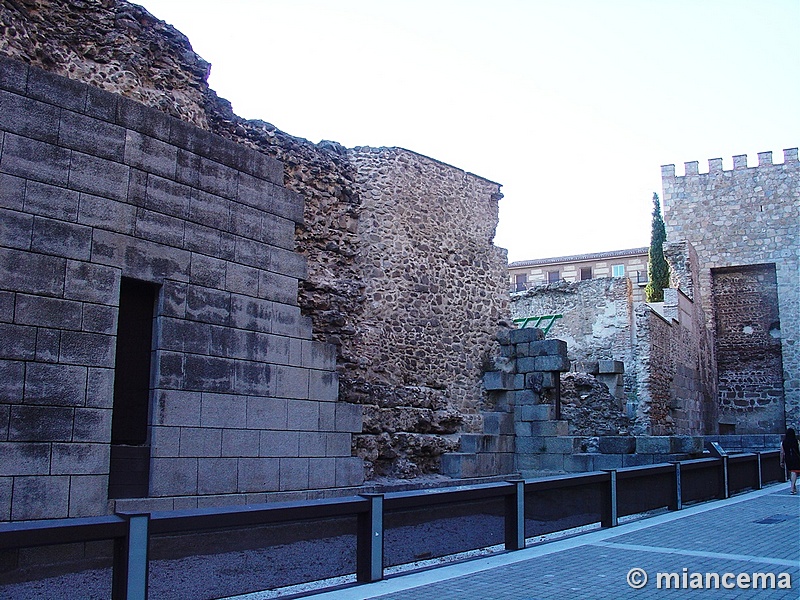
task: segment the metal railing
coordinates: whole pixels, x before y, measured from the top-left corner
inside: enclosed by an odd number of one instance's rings
[[[383,578],[393,531],[423,529],[433,523],[442,529],[440,521],[458,515],[482,515],[495,530],[487,532],[487,540],[496,540],[510,551],[525,548],[526,537],[592,523],[607,527],[617,526],[619,518],[660,509],[679,510],[686,504],[727,497],[749,489],[760,489],[764,483],[786,480],[777,451],[743,454],[613,470],[429,490],[367,494],[346,498],[237,507],[189,510],[0,524],[0,550],[6,550],[102,540],[114,540],[112,599],[143,600],[148,597],[149,549],[154,536],[177,535],[213,530],[226,531],[275,524],[288,524],[340,517],[356,518],[355,545],[355,574],[357,582],[373,582]],[[392,564],[406,559],[403,552],[395,552]],[[474,549],[492,544],[464,542]],[[405,554],[416,557],[413,547]],[[426,533],[425,544],[432,543]]]

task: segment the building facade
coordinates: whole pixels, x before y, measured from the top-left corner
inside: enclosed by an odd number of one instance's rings
[[[508,267],[510,288],[511,292],[525,291],[531,287],[560,282],[572,282],[613,277],[624,277],[631,281],[634,301],[644,301],[644,288],[647,282],[648,247],[631,249],[519,261],[510,263]]]

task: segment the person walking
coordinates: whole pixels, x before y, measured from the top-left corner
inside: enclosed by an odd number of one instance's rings
[[[780,463],[781,467],[785,467],[789,473],[791,487],[790,494],[797,494],[797,479],[800,472],[800,447],[794,428],[788,428],[781,445],[780,456]]]

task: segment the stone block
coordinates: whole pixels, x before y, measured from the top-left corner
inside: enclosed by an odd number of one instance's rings
[[[153,457],[151,461],[150,491],[152,496],[194,495],[198,493],[198,458],[165,458]]]
[[[66,262],[64,258],[26,252],[14,249],[0,248],[0,281],[3,281],[6,289],[24,293],[39,294],[46,296],[59,296],[63,293]]]
[[[624,364],[622,361],[612,360],[599,360],[598,363],[598,372],[601,374],[624,374]]]
[[[515,419],[522,421],[549,421],[554,419],[555,413],[554,406],[545,404],[540,404],[536,405],[518,406],[515,410]]]
[[[31,245],[31,249],[36,252],[55,255],[78,260],[89,260],[91,249],[92,232],[91,228],[81,225],[51,219],[43,217],[35,217]]]
[[[61,146],[87,154],[90,154],[119,163],[123,162],[126,145],[126,130],[112,123],[71,111],[61,111],[61,119],[58,131],[58,142]]]
[[[571,454],[575,448],[575,439],[569,435],[564,437],[545,437],[546,451],[549,453]]]
[[[322,432],[312,431],[301,431],[299,434],[299,456],[304,457],[322,457],[326,456],[327,448],[327,438],[328,434]]]
[[[535,364],[535,370],[547,372],[564,372],[569,371],[570,366],[570,362],[565,356],[553,355],[548,355],[544,356],[538,356],[534,358]]]
[[[230,227],[230,200],[211,194],[200,191],[192,196],[190,200],[189,211],[189,217],[191,221],[220,231],[229,231]]]
[[[114,122],[116,118],[118,95],[89,85],[87,91],[87,95],[85,113],[86,115],[110,122]]]
[[[68,260],[66,264],[66,275],[64,285],[64,298],[112,306],[118,304],[120,279],[118,270],[111,267],[72,260]]]
[[[299,432],[295,431],[276,431],[268,430],[260,432],[260,438],[259,455],[262,457],[299,457]]]
[[[643,454],[652,454],[669,453],[671,445],[669,436],[636,436],[636,453]]]
[[[530,373],[538,370],[536,364],[536,357],[525,357],[523,358],[516,358],[516,368],[517,372],[522,373]]]
[[[308,370],[294,367],[282,366],[275,366],[275,373],[276,395],[282,397],[299,399],[308,398],[309,374]]]
[[[197,253],[192,253],[190,268],[190,284],[220,289],[225,289],[226,281],[226,267],[228,263],[224,261]]]
[[[180,318],[184,318],[186,314],[186,306],[188,291],[188,285],[185,283],[170,281],[165,281],[162,286],[161,291],[161,300],[158,304],[157,310],[159,316],[170,316]]]
[[[569,425],[567,421],[561,420],[554,420],[550,421],[535,421],[530,423],[531,431],[531,435],[552,436],[564,436],[568,435],[569,429]]]
[[[107,513],[108,497],[108,476],[104,474],[97,475],[74,475],[70,477],[69,498],[69,517],[90,517]]]
[[[287,429],[292,430],[317,431],[319,422],[319,403],[314,401],[289,399],[287,403]]]
[[[0,160],[0,168],[6,173],[49,184],[66,187],[70,176],[70,163],[71,151],[54,145],[9,133],[4,133],[3,150]]]
[[[137,217],[136,207],[116,200],[81,192],[77,219],[79,223],[88,226],[101,228],[110,231],[129,235],[133,235],[136,229]],[[100,234],[96,232],[93,235],[93,241]]]
[[[112,408],[113,402],[114,370],[109,369],[89,367],[87,380],[86,403],[86,407],[103,408]]]
[[[0,389],[0,403],[4,403],[8,404],[15,403],[20,403],[23,398],[25,365],[22,361],[0,360],[0,381],[4,382]]]
[[[42,443],[0,442],[0,455],[4,456],[0,464],[0,476],[15,476],[46,475],[50,474],[50,443]]]
[[[550,339],[548,340],[542,340],[531,343],[529,351],[530,356],[540,357],[541,356],[555,356],[565,358],[567,357],[567,345],[564,341],[556,339]]]
[[[164,141],[170,141],[170,125],[174,120],[163,114],[140,103],[124,97],[119,97],[117,105],[116,123],[122,126]]]
[[[469,477],[473,477],[476,470],[476,455],[463,453],[449,453],[442,455],[441,462],[442,473],[447,476],[456,479]]]
[[[279,490],[283,491],[308,489],[309,479],[309,458],[280,458]]]
[[[125,202],[127,198],[129,175],[129,167],[115,162],[78,152],[73,151],[70,166],[69,184],[71,188],[79,191],[120,201]]]
[[[532,435],[531,428],[531,422],[525,421],[516,421],[514,427],[514,433],[518,438],[523,437],[528,437]],[[519,443],[518,448],[519,450]]]
[[[273,396],[277,386],[273,378],[274,367],[261,362],[235,361],[235,380],[234,391],[239,394],[248,395]]]
[[[129,129],[126,133],[124,148],[124,161],[126,165],[167,178],[174,178],[177,164],[177,147],[160,140]]]
[[[136,236],[148,240],[161,244],[174,247],[182,247],[184,239],[184,221],[180,219],[167,215],[161,213],[140,208],[137,212],[136,223]]]
[[[548,372],[546,373],[542,373],[542,385],[541,383],[543,389],[554,389],[560,380],[560,376],[558,372]]]
[[[565,470],[565,454],[542,454],[540,457],[540,468],[545,471],[550,471],[561,472]]]
[[[237,294],[249,295],[262,297],[259,293],[259,278],[262,271],[255,268],[230,262],[226,262],[224,289]]]
[[[595,375],[599,373],[599,361],[576,361],[573,365],[573,370],[576,372],[591,374]]]
[[[12,494],[13,486],[13,477],[0,477],[0,521],[9,521],[11,518]],[[2,77],[2,64],[0,64],[0,77]]]
[[[309,461],[309,489],[333,488],[336,484],[336,458],[311,458]]]
[[[484,413],[484,433],[497,435],[504,434],[513,434],[515,430],[515,425],[513,415],[509,413],[495,413]]]
[[[59,354],[60,362],[75,365],[84,365],[88,366],[113,368],[115,363],[116,336],[95,333],[68,331],[62,331]]]
[[[335,403],[335,431],[340,432],[361,433],[363,425],[363,407],[359,405],[343,402]],[[320,411],[322,411],[330,405],[326,403],[320,405]],[[320,422],[320,429],[326,430]]]
[[[594,457],[595,455],[583,453],[577,453],[564,457],[564,471],[571,473],[584,472],[589,472],[594,470]]]
[[[301,342],[302,359],[301,363],[303,367],[314,369],[328,370],[332,370],[336,368],[336,348],[334,345],[311,340]]]
[[[704,441],[702,436],[670,436],[670,453],[681,453],[694,454],[703,452]]]
[[[259,240],[269,245],[294,252],[295,250],[295,223],[287,219],[266,213],[262,213],[261,218],[261,230]]]
[[[230,321],[232,326],[241,329],[268,333],[272,331],[272,326],[275,316],[276,308],[274,302],[236,294],[226,294],[230,299],[229,305],[230,307]]]
[[[636,438],[631,436],[601,436],[599,439],[599,452],[605,454],[633,454],[636,450]]]
[[[27,86],[27,93],[32,97],[44,102],[79,112],[84,111],[88,89],[87,84],[36,68],[30,68]]]
[[[313,369],[309,371],[309,383],[308,396],[311,400],[329,402],[335,402],[338,398],[339,387],[338,384],[338,374],[333,371],[322,371]]]
[[[331,457],[346,457],[351,455],[352,437],[350,433],[338,432],[326,433],[326,456]]]
[[[304,201],[302,196],[282,187],[282,182],[278,185],[240,173],[238,193],[238,201],[263,211],[286,219],[298,224],[303,222],[303,215]]]
[[[336,423],[336,403],[329,403],[320,403],[319,409],[320,413],[318,431],[332,431],[337,430]],[[360,422],[360,414],[359,416],[359,424]]]
[[[21,360],[31,360],[35,357],[36,343],[36,328],[29,326],[14,325],[7,323],[0,323],[0,338],[4,342],[0,347],[0,359]],[[0,392],[0,398],[2,398],[2,392]],[[2,367],[0,367],[0,372],[2,372]]]
[[[110,444],[78,443],[54,443],[52,447],[51,466],[51,475],[77,475],[108,474],[110,458]]]
[[[70,478],[66,476],[28,476],[15,478],[11,506],[11,517],[13,521],[64,518],[69,517],[69,490]]]
[[[514,344],[537,342],[544,339],[544,333],[541,329],[535,328],[526,328],[524,329],[514,329],[509,332],[509,343]]]
[[[4,246],[24,250],[30,250],[34,226],[34,216],[11,210],[0,209],[0,239],[2,239]]]
[[[105,443],[107,444],[111,442],[111,427],[112,411],[108,408],[76,408],[74,413],[73,442],[88,442]]]
[[[242,429],[224,429],[222,432],[222,456],[227,457],[258,457],[260,449],[260,432],[256,430]]]
[[[336,458],[336,487],[352,487],[364,484],[364,461],[356,456]]]
[[[516,436],[516,452],[519,454],[539,454],[546,451],[546,438],[541,436],[532,436],[528,435],[522,436]]]
[[[275,247],[271,247],[269,253],[269,271],[295,279],[304,280],[307,278],[307,262],[305,256],[292,250]]]
[[[262,227],[262,213],[256,209],[236,202],[231,202],[230,231],[238,236],[255,240],[261,241]]]
[[[38,404],[68,406],[83,406],[85,401],[87,377],[86,367],[37,363],[29,363],[26,369],[25,376],[25,402],[31,404]]]
[[[237,198],[237,193],[239,174],[233,169],[217,162],[201,156],[200,161],[199,179],[198,184],[201,190],[224,198],[233,199]]]
[[[222,457],[222,430],[214,428],[181,428],[180,439],[179,456],[184,457]]]
[[[15,211],[22,211],[25,205],[26,183],[24,179],[1,173],[0,174],[0,207],[6,208]],[[35,213],[35,204],[32,200],[30,207],[24,212]],[[42,185],[35,182],[29,182],[28,185],[32,187],[37,187]],[[0,143],[2,140],[2,132],[0,132]],[[55,190],[54,186],[45,186]],[[77,200],[77,193],[75,197]]]
[[[237,482],[237,474],[238,470],[237,465],[238,459],[234,458],[198,458],[198,494],[224,494],[235,493],[238,487]]]
[[[169,457],[178,457],[180,453],[180,436],[181,428],[175,427],[154,426],[150,428],[151,434],[151,456],[160,458]]]
[[[238,475],[237,479],[238,483],[238,492],[256,492],[279,491],[280,460],[275,458],[240,458],[237,462]]]
[[[80,330],[82,317],[82,306],[79,302],[41,296],[18,294],[15,310],[15,322],[19,324],[64,329]]]
[[[154,425],[177,426],[200,426],[202,418],[203,393],[195,392],[172,390],[158,390],[157,395],[156,409],[153,419]],[[215,419],[219,421],[225,420],[219,417],[218,412],[226,408],[219,406],[221,402],[212,398],[207,401],[206,419]],[[225,426],[220,424],[205,424],[209,426]],[[234,402],[230,402],[227,406],[231,406]]]
[[[287,429],[288,419],[288,407],[287,400],[282,398],[246,397],[246,426],[250,429],[273,429],[278,430]]]
[[[238,428],[245,428],[247,419],[246,408],[246,397],[236,395],[209,393],[203,393],[201,403],[201,419],[200,426],[205,427]]]
[[[54,363],[58,362],[60,350],[61,331],[57,330],[41,328],[37,328],[36,341],[36,348],[35,359],[40,362],[45,362]]]
[[[30,67],[25,63],[21,61],[3,56],[0,59],[0,88],[22,94],[26,93],[28,77]]]
[[[540,469],[541,455],[537,454],[517,454],[515,457],[515,468],[520,471],[539,471]]]
[[[189,206],[193,191],[191,187],[176,182],[169,178],[163,178],[153,174],[148,174],[145,179],[145,207],[151,210],[182,219],[187,219],[189,215]],[[132,178],[134,173],[142,173],[137,170],[132,170]]]
[[[514,374],[500,371],[491,371],[484,374],[483,379],[484,388],[489,391],[498,390],[511,390],[515,389],[515,378]]]
[[[624,454],[623,457],[623,467],[641,466],[653,464],[653,455],[649,454]]]

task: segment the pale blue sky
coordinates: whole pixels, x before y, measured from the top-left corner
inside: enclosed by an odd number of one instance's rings
[[[724,169],[731,169],[733,154],[747,154],[751,166],[757,164],[756,152],[772,150],[775,162],[782,162],[782,149],[800,145],[800,0],[190,0],[144,0],[138,3],[188,36],[196,52],[212,64],[210,84],[243,117],[267,120],[286,132],[316,142],[326,138],[349,146],[402,146],[504,184],[496,245],[508,248],[511,261],[648,245],[652,192],[661,193],[660,165],[674,163],[680,175],[685,161],[699,160],[701,173],[707,169],[707,158],[723,157]]]

